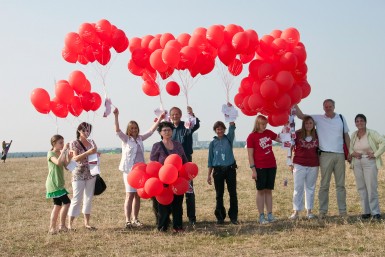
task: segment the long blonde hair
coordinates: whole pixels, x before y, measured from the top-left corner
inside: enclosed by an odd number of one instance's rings
[[[128,137],[132,137],[132,136],[130,132],[131,127],[134,125],[136,125],[138,129],[138,136],[140,131],[139,128],[139,126],[137,122],[132,120],[133,121],[129,121],[128,126],[127,124],[126,135],[130,136]]]
[[[258,115],[255,121],[255,122],[252,132],[256,132],[259,131],[261,126],[262,122],[264,122],[268,123],[268,121],[266,117],[262,115]]]

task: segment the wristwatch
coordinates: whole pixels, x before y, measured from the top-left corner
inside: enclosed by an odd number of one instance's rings
[[[251,169],[256,167],[255,166],[254,164],[252,165],[250,165],[250,167]]]

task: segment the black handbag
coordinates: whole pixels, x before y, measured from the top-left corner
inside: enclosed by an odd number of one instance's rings
[[[100,175],[96,175],[95,178],[96,178],[95,183],[94,195],[99,195],[103,193],[106,189],[107,188],[106,184]]]
[[[96,178],[95,182],[94,195],[99,195],[103,193],[106,189],[107,188],[106,184],[100,175],[99,174],[94,176]],[[85,152],[87,151],[86,147],[84,146],[80,140],[77,140]]]

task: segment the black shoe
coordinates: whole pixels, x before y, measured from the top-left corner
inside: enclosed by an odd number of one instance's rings
[[[223,225],[224,224],[224,220],[217,220],[216,224],[219,225]]]
[[[369,214],[362,214],[361,217],[363,219],[368,219],[372,216]]]
[[[381,219],[381,215],[380,214],[376,214],[372,216],[372,219],[376,220],[380,220]]]
[[[239,222],[236,220],[231,220],[231,223],[235,225],[239,225]]]
[[[196,225],[196,221],[194,220],[190,220],[189,223],[190,225],[195,226]]]

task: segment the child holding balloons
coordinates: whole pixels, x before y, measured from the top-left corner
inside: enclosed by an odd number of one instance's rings
[[[67,166],[72,156],[72,152],[68,152],[69,150],[69,143],[64,145],[64,138],[60,135],[54,135],[51,139],[52,148],[47,154],[48,168],[49,172],[46,181],[46,198],[53,198],[54,206],[50,218],[50,224],[49,233],[54,234],[58,232],[67,231],[66,223],[66,219],[71,200],[68,197],[68,193],[64,186],[65,182],[64,179],[63,166]],[[60,222],[58,230],[56,228],[56,224],[60,213]]]

